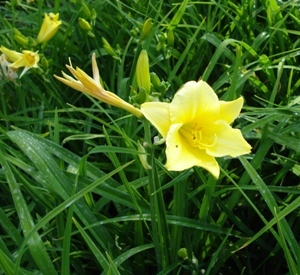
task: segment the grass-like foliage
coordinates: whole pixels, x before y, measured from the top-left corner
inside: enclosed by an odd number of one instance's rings
[[[187,1],[160,0],[144,1],[111,0],[35,1],[13,0],[0,2],[0,45],[19,52],[23,50],[39,51],[40,59],[38,68],[31,68],[20,78],[8,78],[1,69],[0,88],[0,274],[14,275],[19,274],[230,274],[300,274],[299,227],[300,140],[299,105],[300,4],[296,1],[255,0]],[[178,89],[187,81],[201,79],[208,82],[222,100],[231,101],[243,95],[245,102],[243,110],[233,126],[241,130],[245,138],[252,146],[251,154],[235,158],[217,158],[222,171],[218,180],[202,168],[196,167],[180,172],[167,171],[164,166],[166,159],[164,145],[155,146],[148,157],[148,164],[153,168],[147,171],[140,160],[145,128],[141,120],[122,110],[104,103],[68,87],[54,78],[54,74],[61,76],[61,71],[68,72],[65,66],[70,61],[91,76],[91,55],[96,54],[103,87],[128,102],[138,104],[144,91],[139,90],[136,75],[136,64],[142,48],[147,51],[155,88],[158,99],[170,102]],[[35,40],[43,21],[44,13],[58,13],[62,23],[57,33],[48,42],[36,44]],[[148,136],[157,136],[156,129],[148,125]]]

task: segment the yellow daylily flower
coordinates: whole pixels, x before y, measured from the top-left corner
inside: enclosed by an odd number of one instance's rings
[[[37,43],[43,43],[49,40],[55,35],[59,28],[62,23],[62,21],[58,20],[59,18],[59,13],[56,14],[52,13],[47,14],[45,13],[44,19],[40,30],[37,39]]]
[[[13,63],[8,66],[11,68],[16,70],[20,68],[20,67],[24,67],[24,69],[21,74],[20,79],[29,69],[38,67],[37,63],[39,62],[40,58],[38,52],[33,52],[28,50],[24,50],[20,53],[12,50],[10,50],[1,45],[0,50],[11,62]]]
[[[111,92],[105,90],[100,83],[100,76],[98,67],[96,61],[95,53],[93,53],[92,58],[92,62],[93,78],[92,78],[79,68],[74,69],[71,64],[66,66],[72,74],[76,79],[62,72],[63,77],[61,77],[54,75],[55,78],[74,89],[90,95],[104,102],[113,106],[121,108],[133,114],[138,117],[142,117],[142,113],[141,113],[140,109],[136,108],[119,97],[115,94]]]
[[[251,147],[245,140],[242,135],[240,130],[232,128],[230,125],[238,116],[243,105],[243,98],[241,97],[231,102],[220,101],[211,87],[205,82],[200,80],[199,82],[191,81],[186,83],[175,95],[172,103],[156,102],[148,102],[141,105],[141,110],[144,116],[155,126],[166,142],[166,151],[167,161],[165,167],[171,171],[181,171],[196,166],[202,167],[210,172],[215,178],[219,178],[220,169],[215,157],[220,157],[228,155],[234,157],[244,154],[250,153]]]

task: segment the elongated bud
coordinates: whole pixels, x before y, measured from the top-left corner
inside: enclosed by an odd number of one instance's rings
[[[43,69],[46,71],[49,67],[49,62],[44,56],[41,60],[41,64]]]
[[[152,29],[152,18],[151,20],[150,18],[146,20],[143,25],[142,32],[142,39],[146,38],[151,31]]]
[[[16,35],[22,35],[22,34],[17,28],[13,28],[13,33]]]
[[[82,3],[82,7],[83,11],[88,19],[89,18],[93,15],[92,14],[90,10],[86,4],[84,3]]]
[[[137,61],[136,70],[137,83],[139,88],[142,89],[149,95],[150,91],[150,81],[149,62],[148,55],[146,50],[142,50]]]
[[[78,22],[80,27],[82,27],[80,28],[86,31],[88,31],[92,30],[92,28],[88,21],[84,20],[86,19],[80,18],[79,18]]]
[[[152,169],[151,164],[150,166],[148,162],[147,161],[147,156],[146,151],[144,147],[144,146],[141,145],[139,141],[137,142],[138,152],[140,152],[144,154],[139,154],[138,156],[143,167],[147,170],[148,170]]]
[[[90,19],[91,21],[95,21],[97,17],[97,14],[95,9],[93,8],[91,11],[91,15]]]
[[[2,21],[7,29],[14,29],[8,20],[4,17],[3,16]]]
[[[103,36],[102,39],[104,49],[108,52],[106,53],[110,54],[112,56],[116,56],[116,54],[114,50],[109,43]]]
[[[23,46],[28,46],[28,38],[27,38],[22,35],[14,35],[14,40],[19,44]]]
[[[169,46],[173,47],[174,43],[174,33],[172,29],[170,28],[168,31],[167,36],[167,40],[168,46]]]
[[[161,81],[157,75],[156,73],[152,72],[150,74],[151,82],[153,86],[155,89],[159,89],[161,85]]]

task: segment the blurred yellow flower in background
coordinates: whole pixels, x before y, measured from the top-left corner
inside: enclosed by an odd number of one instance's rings
[[[37,63],[39,62],[40,58],[38,52],[34,52],[27,50],[23,50],[22,53],[7,49],[6,47],[2,46],[1,45],[0,50],[7,58],[12,64],[9,65],[9,68],[16,70],[22,67],[24,67],[24,69],[21,74],[20,79],[29,69],[38,67]]]
[[[42,43],[46,42],[52,38],[55,35],[59,28],[62,23],[62,21],[58,20],[59,18],[59,13],[56,14],[52,13],[46,14],[45,12],[45,15],[41,28],[37,37],[37,43]]]
[[[155,126],[166,142],[166,153],[167,161],[165,167],[171,171],[181,171],[195,166],[199,166],[209,171],[215,178],[219,178],[220,169],[215,157],[220,157],[228,155],[234,157],[244,154],[250,153],[251,147],[245,140],[242,135],[240,130],[231,128],[230,124],[238,117],[244,102],[242,97],[230,102],[220,101],[211,87],[205,82],[200,80],[199,82],[191,81],[184,84],[175,95],[172,103],[156,102],[148,102],[141,105],[141,110],[144,116]]]

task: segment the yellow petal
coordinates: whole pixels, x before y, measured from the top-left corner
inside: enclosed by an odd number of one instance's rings
[[[141,110],[143,114],[154,126],[165,139],[167,135],[171,124],[169,112],[169,108],[170,104],[169,103],[159,102],[147,102],[141,105]]]
[[[203,120],[209,118],[212,120],[216,119],[219,115],[219,108],[220,104],[217,96],[211,87],[205,82],[200,80],[199,82],[191,81],[186,83],[175,95],[170,107],[170,115],[172,123],[186,123],[197,120]]]
[[[96,83],[100,83],[100,75],[96,60],[96,56],[94,52],[92,55],[92,63],[93,79],[94,79]]]
[[[100,84],[101,83],[96,83],[95,80],[88,75],[82,70],[80,68],[76,68],[76,70],[72,67],[68,65],[65,66],[69,69],[69,70],[85,87],[91,91],[95,91],[96,94],[96,91],[100,90],[104,92],[104,90]]]
[[[190,168],[194,166],[199,166],[209,171],[214,177],[218,178],[220,173],[219,166],[217,162],[213,156],[208,155],[205,151],[200,149],[196,147],[192,147],[180,133],[179,130],[182,126],[181,122],[180,124],[172,124],[167,136],[166,141],[167,148],[166,149],[167,162],[165,166],[168,170],[173,171],[181,171]]]
[[[250,153],[251,147],[246,141],[242,135],[241,131],[238,129],[234,129],[228,124],[222,120],[218,120],[211,127],[214,131],[216,135],[216,141],[214,145],[206,148],[206,152],[210,155],[216,157],[220,157],[228,155],[234,157],[240,156],[241,155]]]
[[[224,120],[228,123],[230,124],[237,118],[241,111],[244,101],[245,100],[241,97],[237,99],[236,100],[227,102],[225,101],[220,101],[220,119]]]
[[[37,63],[39,62],[40,58],[39,53],[38,55],[38,50],[37,52],[33,52],[28,50],[24,50],[22,51],[23,55],[22,58],[24,59],[27,65],[25,66],[32,67],[38,67]]]
[[[55,35],[59,28],[62,23],[59,19],[59,14],[55,14],[51,13],[47,14],[45,12],[45,16],[41,27],[37,38],[37,43],[43,43],[49,40]]]
[[[9,60],[9,61],[14,62],[19,59],[22,58],[22,53],[17,52],[12,50],[10,50],[7,48],[3,46],[2,47],[1,45],[0,50]]]
[[[79,81],[78,81],[64,73],[63,71],[62,73],[65,78],[60,77],[56,75],[54,75],[54,77],[66,85],[74,89],[85,93],[89,93],[89,90]]]

